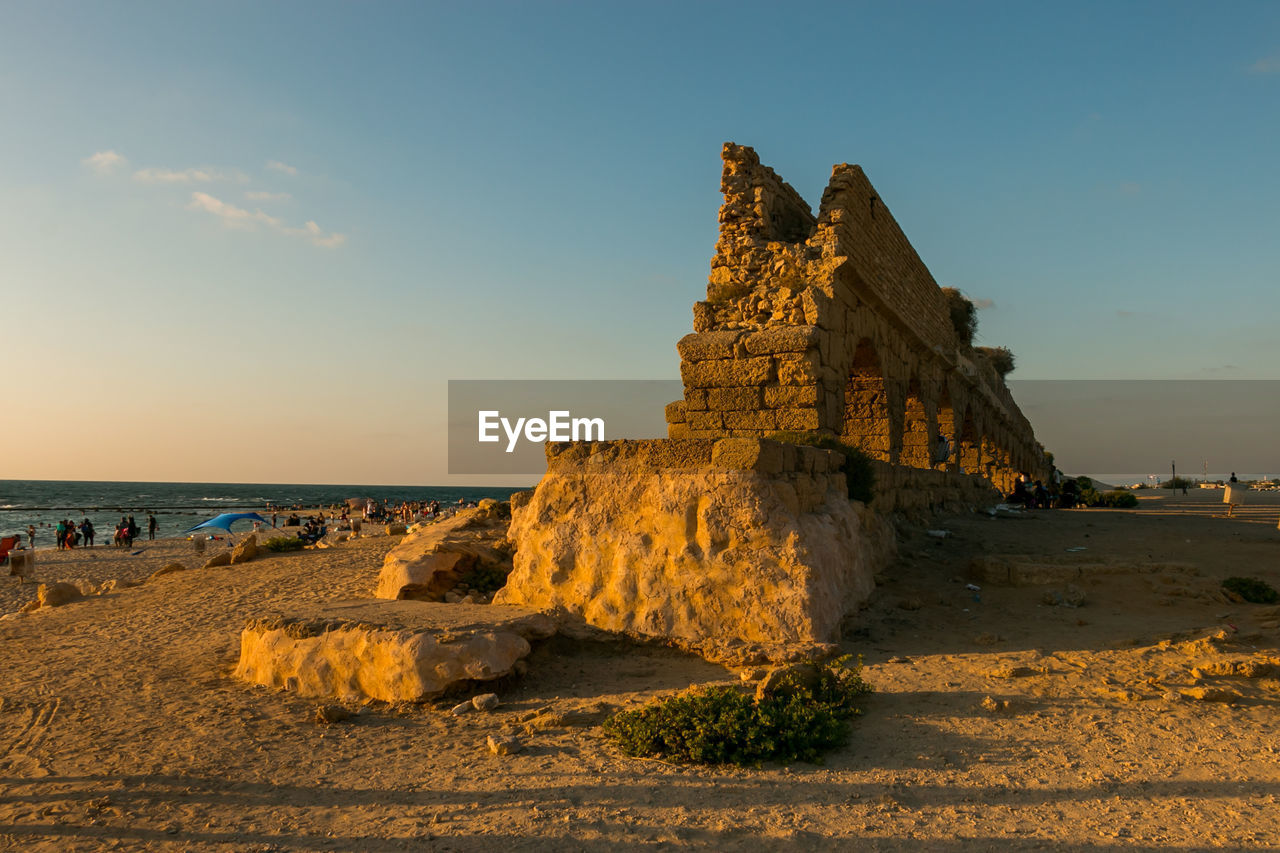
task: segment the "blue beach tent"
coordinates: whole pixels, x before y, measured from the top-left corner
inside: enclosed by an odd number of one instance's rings
[[[188,533],[205,528],[214,528],[223,529],[230,533],[232,524],[237,521],[244,520],[262,522],[270,526],[269,521],[258,514],[250,512],[251,513],[223,513],[207,521],[198,524],[186,531]]]

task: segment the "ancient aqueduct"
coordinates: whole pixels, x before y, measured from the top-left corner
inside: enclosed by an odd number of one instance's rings
[[[747,146],[724,145],[719,237],[705,300],[694,305],[694,332],[679,341],[685,398],[668,407],[669,437],[760,437],[779,430],[821,431],[859,446],[889,466],[977,475],[1006,492],[1019,472],[1043,479],[1051,472],[1043,450],[994,366],[957,337],[941,290],[858,165],[836,165],[815,218],[806,202]],[[940,434],[945,436],[950,453],[944,461],[936,451]]]

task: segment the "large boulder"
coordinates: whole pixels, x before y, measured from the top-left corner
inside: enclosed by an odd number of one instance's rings
[[[830,643],[839,639],[841,620],[870,597],[875,572],[887,564],[895,549],[892,530],[882,518],[848,497],[841,457],[828,451],[747,439],[616,442],[548,446],[548,470],[528,504],[515,511],[509,534],[516,547],[513,571],[493,602],[562,610],[598,629],[673,640],[693,648],[709,641],[765,644]]]
[[[251,534],[234,548],[230,559],[231,564],[238,564],[250,561],[256,557],[258,553],[257,534]]]
[[[39,607],[57,607],[84,597],[78,586],[72,583],[64,582],[57,582],[50,584],[41,584],[37,590],[37,601]]]
[[[478,569],[491,569],[505,575],[510,568],[510,552],[506,537],[510,513],[506,504],[482,501],[480,507],[462,512],[438,522],[422,526],[410,534],[385,557],[374,594],[377,598],[398,599],[443,600],[445,594],[467,575]]]
[[[229,566],[232,561],[232,553],[225,551],[210,558],[202,567],[206,569],[211,568]]]
[[[531,650],[530,641],[548,637],[555,632],[555,623],[549,616],[520,608],[460,608],[425,602],[377,602],[367,600],[309,605],[293,614],[253,620],[242,630],[240,659],[233,675],[251,683],[286,689],[303,696],[396,701],[420,701],[436,697],[453,687],[475,681],[486,681],[508,675]]]

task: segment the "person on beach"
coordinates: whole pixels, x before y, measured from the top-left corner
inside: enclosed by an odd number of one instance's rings
[[[1229,482],[1234,484],[1238,482],[1238,480],[1235,472],[1231,472]]]
[[[65,549],[66,529],[65,521],[60,520],[55,527],[55,534],[56,546],[59,551]]]
[[[148,518],[148,536],[149,540],[154,540],[158,526],[158,522],[153,514],[149,513]]]
[[[86,517],[81,523],[79,527],[82,538],[83,545],[86,547],[91,547],[93,543],[93,528],[91,523]]]
[[[34,525],[29,524],[26,531],[29,545],[30,548],[34,549],[34,541],[36,530]]]

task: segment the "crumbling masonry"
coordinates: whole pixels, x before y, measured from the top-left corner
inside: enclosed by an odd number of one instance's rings
[[[765,656],[791,654],[795,644],[833,642],[874,589],[874,575],[891,563],[895,547],[892,516],[989,504],[1021,471],[1040,479],[1049,473],[1045,455],[994,366],[958,338],[943,294],[858,166],[837,165],[816,219],[803,200],[749,149],[729,143],[725,149],[720,233],[706,300],[695,305],[694,333],[679,341],[685,397],[667,408],[669,439],[547,444],[548,470],[532,494],[513,501],[509,539],[515,544],[514,567],[494,603],[528,606],[609,631],[664,638],[719,656],[741,655],[747,645]],[[869,506],[849,499],[842,454],[770,438],[780,431],[817,432],[861,446],[877,461],[875,497]]]
[[[669,437],[761,437],[780,430],[817,431],[859,446],[891,468],[880,468],[891,485],[902,468],[974,474],[1005,492],[1020,472],[1042,480],[1051,472],[1043,450],[1000,376],[986,359],[957,338],[942,292],[859,166],[836,165],[816,219],[801,196],[746,146],[724,145],[719,237],[705,300],[694,305],[694,332],[678,342],[685,398],[668,406]]]

